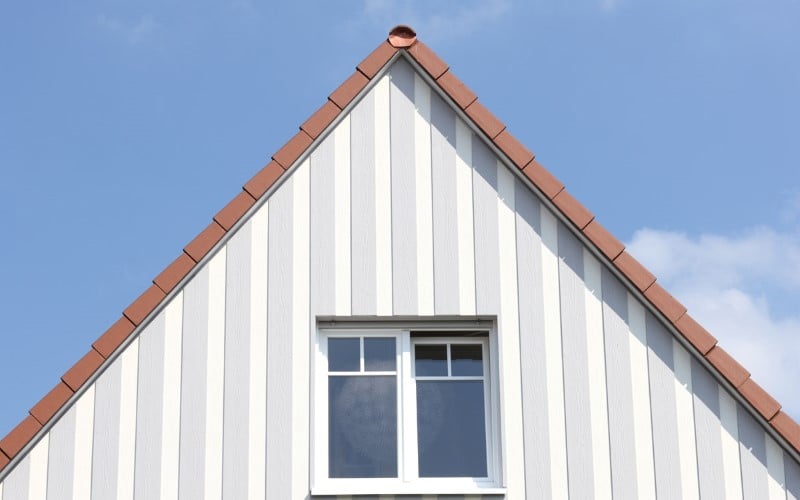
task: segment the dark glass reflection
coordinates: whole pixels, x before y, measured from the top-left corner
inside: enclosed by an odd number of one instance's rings
[[[396,342],[395,338],[389,337],[380,337],[378,338],[364,338],[364,355],[365,371],[392,371],[396,370]]]
[[[448,372],[447,367],[447,345],[437,345],[417,344],[415,347],[415,376],[447,376]]]
[[[328,370],[332,372],[360,372],[360,338],[337,338],[332,337],[328,339]]]
[[[418,442],[419,456],[419,477],[487,477],[483,381],[471,381],[417,381]]]
[[[329,376],[329,477],[336,478],[397,477],[397,392],[395,376]]]
[[[482,357],[482,346],[479,344],[453,344],[451,347],[451,375],[456,376],[483,376]]]

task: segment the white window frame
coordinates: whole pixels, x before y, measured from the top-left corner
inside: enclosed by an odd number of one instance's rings
[[[400,494],[504,494],[501,455],[500,399],[497,342],[493,324],[485,321],[477,323],[473,321],[462,325],[427,324],[423,325],[394,325],[375,323],[354,325],[345,323],[341,324],[320,325],[317,330],[313,367],[312,412],[312,458],[311,491],[313,495]],[[398,478],[328,478],[328,383],[327,340],[333,337],[393,337],[397,339],[396,363],[398,414]],[[421,377],[421,380],[453,380],[484,379],[484,403],[486,428],[487,478],[420,478],[418,472],[416,393],[416,381],[413,363],[413,347],[418,344],[481,344],[483,348],[483,377]],[[460,331],[485,332],[486,336],[446,336]],[[414,330],[442,334],[442,336],[411,337]]]

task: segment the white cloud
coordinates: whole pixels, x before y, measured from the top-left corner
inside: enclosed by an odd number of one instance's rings
[[[450,39],[469,35],[480,27],[499,19],[510,10],[512,0],[457,0],[435,1],[405,0],[394,1],[388,0],[364,0],[364,12],[368,23],[388,26],[399,23],[409,24],[427,40]]]
[[[800,235],[762,227],[752,229],[735,236],[707,234],[691,237],[682,233],[644,229],[636,231],[627,249],[659,278],[659,282],[686,306],[691,314],[719,340],[720,344],[751,372],[753,378],[784,406],[784,410],[800,419],[800,397],[795,386],[800,377],[800,309],[795,306],[800,300]],[[779,307],[789,303],[791,307]],[[775,313],[782,308],[783,314]]]
[[[127,43],[134,45],[138,45],[150,39],[157,29],[158,25],[153,17],[149,15],[145,15],[135,19],[125,19],[104,14],[100,14],[97,18],[97,22],[100,27],[110,33],[120,38]]]

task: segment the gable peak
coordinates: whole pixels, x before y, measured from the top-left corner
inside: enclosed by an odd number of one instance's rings
[[[404,25],[398,25],[391,29],[388,36],[388,40],[391,45],[396,48],[405,48],[411,46],[416,40],[416,32],[410,26]]]

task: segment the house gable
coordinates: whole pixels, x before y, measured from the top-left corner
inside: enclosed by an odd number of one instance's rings
[[[154,282],[17,430],[0,443],[0,450],[14,458],[14,470],[2,471],[3,498],[36,498],[37,487],[74,492],[77,498],[132,492],[144,498],[181,492],[181,496],[269,494],[277,498],[299,497],[309,491],[309,450],[309,359],[317,317],[497,317],[503,355],[501,373],[511,397],[503,405],[504,447],[508,498],[534,491],[547,496],[640,496],[733,495],[739,492],[759,498],[777,491],[800,495],[796,426],[779,408],[684,310],[506,130],[422,43],[402,29],[375,51],[273,159]],[[766,420],[776,429],[765,433]]]

